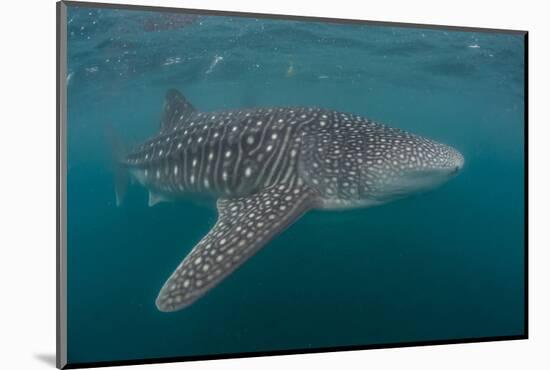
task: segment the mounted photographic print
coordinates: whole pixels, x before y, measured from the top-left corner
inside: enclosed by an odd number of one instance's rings
[[[58,367],[63,368],[284,354],[527,338],[527,216],[526,212],[527,116],[527,32],[483,29],[74,2],[58,2]]]

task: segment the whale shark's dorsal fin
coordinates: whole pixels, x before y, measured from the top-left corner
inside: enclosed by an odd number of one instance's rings
[[[281,232],[313,206],[314,192],[299,181],[293,185],[278,184],[246,197],[218,200],[217,205],[219,215],[216,223],[206,236],[195,246],[163,286],[156,301],[157,308],[162,311],[175,311],[189,305],[221,281],[254,254],[277,234]]]
[[[189,103],[183,95],[177,89],[169,89],[166,93],[160,125],[161,132],[166,132],[171,129],[179,123],[185,122],[196,110],[191,103]]]

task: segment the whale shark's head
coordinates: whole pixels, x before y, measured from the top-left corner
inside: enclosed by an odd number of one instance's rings
[[[424,138],[408,134],[405,138],[400,139],[391,136],[386,138],[387,145],[378,144],[373,150],[366,153],[367,157],[372,156],[377,157],[361,167],[361,174],[364,181],[364,197],[371,201],[383,203],[411,195],[428,191],[441,185],[458,174],[464,165],[464,157],[459,151],[447,145]]]
[[[460,152],[447,145],[367,120],[343,114],[336,114],[330,124],[313,126],[312,133],[305,135],[301,155],[300,172],[306,182],[320,194],[320,207],[330,209],[362,207],[381,204],[433,189],[457,175],[464,166],[464,158]]]

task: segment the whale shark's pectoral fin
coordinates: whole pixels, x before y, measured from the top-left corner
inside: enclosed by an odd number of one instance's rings
[[[278,184],[251,196],[229,199],[218,199],[217,206],[219,215],[216,223],[206,236],[195,246],[163,286],[156,301],[157,308],[162,311],[175,311],[189,305],[221,281],[254,254],[272,238],[286,228],[313,205],[313,192],[304,185],[289,186],[282,184]]]

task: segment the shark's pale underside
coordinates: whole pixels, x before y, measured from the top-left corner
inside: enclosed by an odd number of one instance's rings
[[[462,168],[464,160],[461,154],[451,147],[355,115],[315,108],[263,108],[204,113],[196,110],[181,93],[172,89],[167,92],[162,115],[160,133],[121,158],[117,167],[116,185],[117,205],[121,202],[126,186],[128,173],[149,190],[149,204],[191,196],[208,196],[217,200],[218,220],[212,228],[184,259],[163,286],[155,302],[160,311],[174,311],[188,306],[216,285],[307,211],[313,209],[342,209],[377,205],[435,187],[452,177]]]

